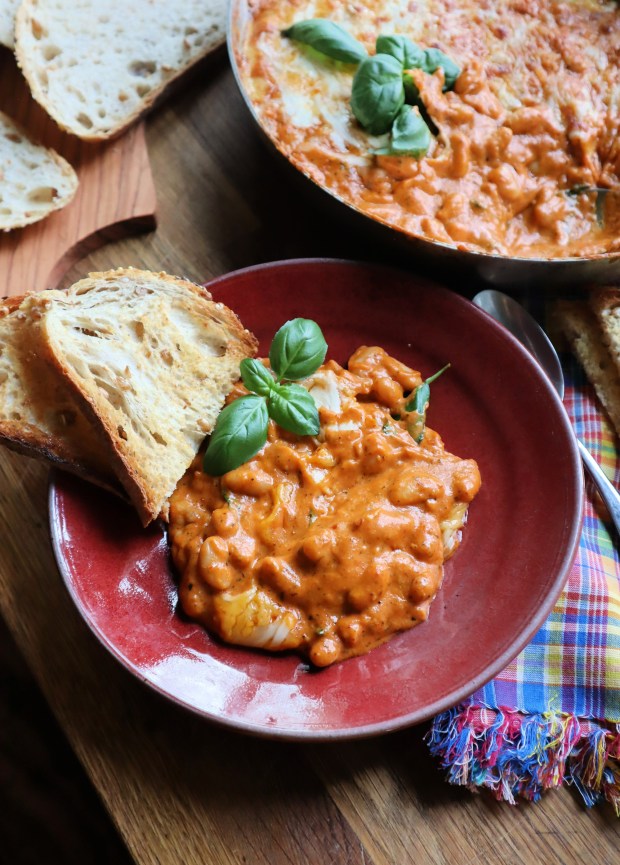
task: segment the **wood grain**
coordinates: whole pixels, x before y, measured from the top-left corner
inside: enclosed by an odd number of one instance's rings
[[[129,234],[152,230],[155,226],[156,197],[146,146],[143,124],[137,124],[116,141],[100,144],[89,144],[62,132],[30,96],[28,88],[9,50],[0,49],[0,109],[17,121],[36,139],[46,146],[54,149],[67,159],[78,175],[79,186],[75,196],[68,206],[44,219],[24,228],[0,234],[0,297],[55,287],[59,279],[73,263],[99,245]]]
[[[106,653],[79,618],[58,575],[49,543],[46,506],[47,472],[42,466],[10,453],[0,455],[0,514],[6,529],[0,554],[0,608],[43,693],[106,806],[135,861],[143,865],[320,865],[469,865],[492,862],[502,865],[576,865],[590,860],[605,865],[617,862],[620,826],[610,809],[587,811],[569,789],[550,794],[539,805],[511,807],[445,784],[423,741],[424,727],[360,742],[314,745],[261,741],[209,724],[170,704],[135,680]],[[342,231],[337,216],[320,211],[291,190],[279,168],[257,137],[240,99],[224,57],[184,94],[157,111],[147,122],[147,136],[160,206],[159,231],[143,238],[128,238],[99,249],[66,273],[64,285],[90,270],[129,265],[166,270],[200,280],[259,261],[295,257],[329,255],[385,261],[392,255]]]

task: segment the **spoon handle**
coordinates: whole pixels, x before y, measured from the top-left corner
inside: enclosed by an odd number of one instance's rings
[[[592,456],[580,440],[577,439],[579,450],[584,464],[589,471],[592,478],[602,498],[619,533],[620,533],[620,494],[606,476],[603,472],[598,463]]]

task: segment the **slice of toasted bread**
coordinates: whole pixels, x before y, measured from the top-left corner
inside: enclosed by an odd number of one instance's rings
[[[34,142],[23,129],[0,111],[0,230],[9,230],[25,226],[42,219],[52,212],[63,207],[71,201],[78,187],[78,178],[72,167],[54,151]]]
[[[131,0],[108,0],[104,3],[93,0],[23,0],[16,15],[15,40],[16,56],[34,97],[63,129],[86,140],[106,139],[117,134],[147,109],[170,82],[224,41],[227,0]]]
[[[110,490],[119,486],[104,455],[105,449],[94,429],[61,379],[42,358],[38,351],[40,319],[37,296],[0,300],[0,443],[27,455],[50,461]]]
[[[607,412],[618,435],[620,435],[620,376],[609,351],[603,340],[597,319],[587,302],[562,300],[554,304],[553,313],[572,349],[582,366],[597,395]]]
[[[203,438],[212,430],[224,400],[239,375],[240,360],[256,353],[257,342],[225,305],[213,302],[205,289],[176,277],[127,268],[103,273],[93,273],[64,292],[46,292],[41,295],[41,333],[50,358],[86,412],[105,434],[111,464],[146,525],[160,514],[167,517],[167,501],[198,450]]]
[[[14,46],[14,39],[15,17],[20,0],[0,0],[0,43],[12,49]]]
[[[594,289],[590,294],[590,305],[596,315],[604,342],[620,375],[620,287],[611,286]]]

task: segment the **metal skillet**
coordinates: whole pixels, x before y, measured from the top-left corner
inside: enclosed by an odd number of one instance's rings
[[[474,280],[499,287],[514,288],[537,286],[543,290],[620,282],[620,251],[583,258],[547,259],[517,258],[459,249],[449,244],[407,234],[398,228],[384,225],[326,189],[293,165],[266,131],[244,85],[240,71],[240,61],[251,15],[249,0],[230,0],[227,34],[228,50],[233,71],[240,93],[259,132],[271,151],[283,164],[282,174],[287,181],[297,185],[300,194],[313,201],[315,206],[339,222],[341,227],[360,236],[360,240],[369,243],[374,252],[384,249],[393,251],[406,261],[413,262],[418,270],[428,273],[458,289],[469,281]]]

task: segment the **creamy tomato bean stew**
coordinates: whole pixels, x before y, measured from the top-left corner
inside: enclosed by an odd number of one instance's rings
[[[181,481],[171,500],[169,531],[173,561],[180,574],[180,601],[184,612],[227,642],[272,650],[295,650],[320,667],[367,651],[393,635],[424,621],[442,580],[444,561],[456,550],[469,505],[481,485],[476,462],[447,453],[439,435],[427,427],[418,435],[411,435],[409,395],[423,384],[421,375],[376,347],[362,347],[351,356],[347,370],[330,360],[302,383],[319,407],[320,430],[317,436],[298,436],[284,431],[269,419],[266,444],[250,461],[216,478],[203,473],[200,455]],[[247,393],[240,383],[228,402]]]
[[[251,21],[238,59],[242,80],[264,127],[279,149],[303,172],[353,207],[403,232],[467,250],[526,258],[586,257],[620,249],[620,8],[615,0],[374,0],[359,2],[347,0],[250,0]],[[330,46],[289,29],[301,21],[320,19],[336,23],[374,63],[345,54],[345,61],[329,57]],[[399,111],[392,136],[371,120],[378,101]],[[417,50],[404,53],[376,40],[404,36]],[[406,82],[404,106],[399,91],[397,56]],[[451,61],[451,67],[434,62],[438,50]]]

